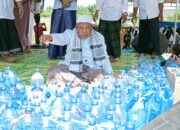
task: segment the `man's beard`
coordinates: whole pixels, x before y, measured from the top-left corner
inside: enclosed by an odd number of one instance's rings
[[[81,39],[86,39],[90,36],[87,35],[85,36],[80,36]]]

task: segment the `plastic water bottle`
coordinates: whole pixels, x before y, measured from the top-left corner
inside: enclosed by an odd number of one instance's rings
[[[29,106],[25,108],[25,111],[23,115],[21,115],[17,123],[17,125],[16,123],[13,127],[13,130],[35,130],[40,129],[40,125],[38,124],[39,120],[38,120],[33,112],[34,112],[32,107]]]
[[[101,106],[99,105],[97,100],[93,100],[91,101],[91,105],[92,109],[91,112],[94,117],[96,117],[96,123],[100,123],[100,118],[102,117]]]
[[[128,123],[133,125],[135,129],[139,129],[143,127],[146,123],[146,113],[143,100],[142,98],[138,100],[138,101],[128,113],[127,119]]]
[[[95,117],[96,116],[93,116],[92,112],[91,114],[92,110],[91,106],[85,106],[85,108],[83,112],[84,112],[83,115],[84,113],[85,121],[89,124],[87,125],[92,124],[94,124],[96,122]]]
[[[4,70],[2,77],[3,75],[4,81],[5,79],[4,84],[6,85],[7,89],[10,88],[12,83],[15,84],[16,76],[15,75],[10,68],[11,67],[7,67],[5,71]]]
[[[56,130],[57,129],[57,125],[58,125],[55,121],[51,116],[51,114],[50,109],[44,109],[42,113],[43,117],[42,115],[42,121],[40,121],[41,123],[40,122],[41,127],[40,130]]]
[[[62,130],[73,130],[73,128],[74,130],[73,125],[71,121],[71,107],[68,103],[65,107],[64,105],[63,114],[63,123],[61,123],[61,126]]]
[[[44,91],[44,96],[47,100],[48,99],[51,97],[51,91],[49,87],[45,87],[43,91]]]
[[[9,94],[12,100],[15,101],[20,101],[20,97],[21,99],[20,95],[21,97],[20,93],[16,87],[17,86],[13,84],[10,89],[9,92]]]
[[[65,106],[66,104],[70,104],[71,102],[71,98],[72,96],[70,92],[70,87],[65,87],[64,90],[63,100],[63,104],[61,105]]]
[[[19,99],[22,101],[28,100],[27,99],[27,93],[26,88],[21,79],[18,78],[16,82],[16,87],[19,93],[21,98]]]
[[[31,87],[34,88],[42,88],[44,84],[44,79],[41,73],[40,74],[40,70],[38,68],[34,71],[36,72],[32,75],[31,80]]]
[[[145,54],[141,53],[138,63],[138,67],[142,68],[140,69],[146,68],[147,64],[147,58],[143,55]]]
[[[113,115],[111,114],[105,113],[105,118],[103,124],[102,122],[100,126],[99,124],[100,129],[107,130],[114,130],[115,129],[115,125],[113,121]]]
[[[9,70],[8,77],[10,83],[12,84],[16,84],[17,78],[17,76],[15,72],[11,70]]]
[[[11,129],[12,125],[13,127],[14,122],[19,116],[18,112],[13,108],[13,106],[12,102],[8,102],[10,103],[7,103],[5,109],[2,113],[0,119],[0,125],[4,130],[8,129],[7,130]]]
[[[72,98],[70,106],[71,104],[71,110],[73,119],[78,120],[79,120],[79,121],[83,119],[82,114],[83,113],[81,109],[79,107],[77,103],[77,97],[76,96],[72,97]]]
[[[56,91],[60,91],[60,86],[59,88],[56,82],[56,80],[51,80],[46,87],[45,91],[47,88],[49,92],[50,90],[51,96],[55,96],[56,95]]]
[[[160,87],[158,94],[159,92],[159,96],[161,100],[161,112],[159,113],[162,113],[166,111],[168,109],[173,105],[173,93],[171,89],[166,87],[162,87],[161,89]]]
[[[58,91],[56,91],[56,96],[54,100],[53,100],[51,104],[52,108],[52,112],[51,110],[52,114],[52,116],[57,119],[57,120],[62,121],[63,116],[63,112],[62,114],[64,108],[63,107],[62,103],[63,105],[63,93]]]
[[[88,93],[87,92],[87,88],[84,87],[83,86],[77,96],[78,104],[79,105],[81,110],[84,110],[85,106],[92,104],[91,103],[90,99],[91,99]]]
[[[8,91],[8,87],[6,86],[4,81],[6,80],[2,77],[1,79],[0,77],[0,107],[5,108],[5,104],[11,100],[11,96],[10,98]]]
[[[31,86],[32,90],[31,88],[32,94],[32,100],[31,98],[32,103],[36,106],[39,106],[42,98],[43,96],[43,88],[42,90],[44,83],[44,79],[42,75],[41,74],[39,69],[36,69],[35,73],[32,75],[31,80]]]

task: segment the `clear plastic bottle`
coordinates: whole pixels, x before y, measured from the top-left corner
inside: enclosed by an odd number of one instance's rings
[[[41,101],[43,97],[43,91],[44,79],[42,75],[43,74],[41,74],[39,69],[36,69],[35,73],[32,75],[31,80],[31,87],[32,97],[31,101],[33,105],[38,106],[39,106]]]
[[[40,130],[57,130],[57,127],[58,125],[54,119],[52,118],[51,114],[50,109],[44,109],[42,113],[42,121],[40,121],[40,126],[41,126]]]
[[[70,106],[71,104],[71,110],[73,119],[78,120],[79,120],[79,121],[83,119],[82,114],[83,113],[81,109],[79,107],[77,103],[77,97],[76,96],[72,97],[72,98]]]
[[[63,102],[64,107],[66,104],[70,104],[71,102],[71,98],[72,96],[70,92],[70,87],[65,87],[64,89]]]
[[[17,125],[16,123],[13,127],[13,130],[35,130],[40,129],[39,121],[35,114],[34,113],[33,108],[30,106],[29,106],[25,108],[25,111],[23,115],[21,115],[17,123]]]
[[[85,107],[85,108],[83,112],[84,112],[83,115],[84,113],[85,121],[89,124],[87,125],[92,124],[93,124],[97,121],[96,120],[95,116],[91,113],[92,111],[92,110],[91,106],[87,106],[89,105],[83,107]]]
[[[36,72],[32,75],[31,80],[31,87],[34,88],[42,88],[44,84],[44,79],[41,73],[40,74],[40,70],[38,68],[34,71]]]
[[[84,87],[83,86],[77,96],[78,104],[79,105],[81,110],[84,110],[85,107],[83,106],[90,105],[91,104],[90,97],[88,93],[87,92],[87,88]]]
[[[103,124],[102,122],[101,125],[98,126],[98,128],[105,130],[115,130],[115,125],[113,119],[113,115],[111,114],[105,113],[105,116]]]
[[[15,122],[15,120],[19,117],[19,113],[13,108],[13,106],[12,102],[8,102],[10,103],[7,103],[5,108],[0,117],[0,126],[4,129],[2,130],[6,130],[7,128],[7,130],[11,129],[11,128]]]
[[[92,109],[91,112],[94,117],[96,117],[96,123],[100,123],[100,119],[103,115],[102,110],[100,105],[99,105],[97,100],[93,100],[91,101],[91,105]]]
[[[62,121],[63,115],[62,111],[63,113],[63,104],[62,106],[63,102],[63,93],[61,92],[56,91],[56,95],[54,99],[51,104],[52,108],[51,115],[59,121]]]
[[[61,126],[62,130],[74,130],[74,128],[72,127],[74,127],[71,121],[71,107],[68,103],[65,107],[64,105],[63,114],[63,123],[62,121]]]
[[[10,101],[11,100],[11,96],[10,98],[8,91],[8,88],[5,83],[5,78],[3,77],[1,78],[0,79],[0,104],[1,108],[4,108],[6,103]]]

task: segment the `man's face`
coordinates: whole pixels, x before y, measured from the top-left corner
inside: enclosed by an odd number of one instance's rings
[[[65,7],[69,7],[71,4],[72,0],[62,0],[63,6]]]
[[[77,31],[80,38],[85,39],[89,37],[91,33],[93,28],[91,24],[87,23],[78,23],[76,26]]]

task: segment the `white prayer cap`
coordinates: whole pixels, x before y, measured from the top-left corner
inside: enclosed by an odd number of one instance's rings
[[[77,23],[87,23],[92,24],[92,17],[86,15],[82,15],[79,17],[78,18],[76,22]]]

